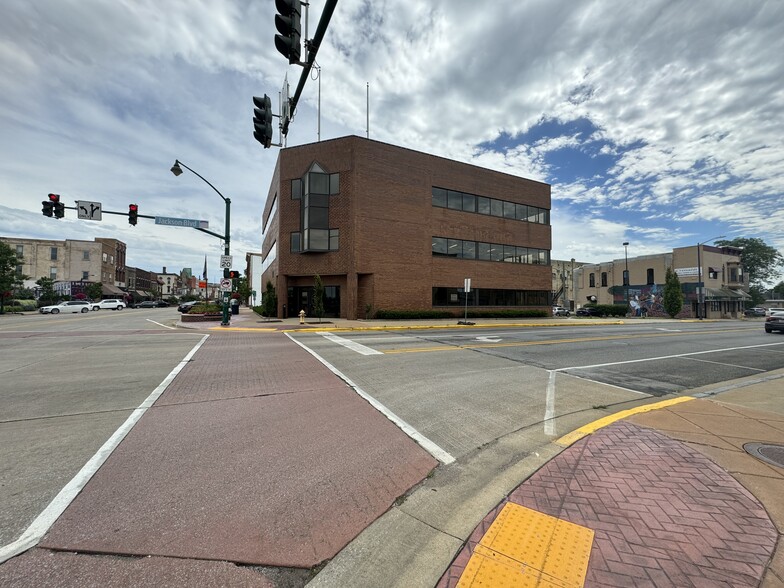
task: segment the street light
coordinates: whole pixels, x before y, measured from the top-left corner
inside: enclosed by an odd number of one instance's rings
[[[222,198],[225,203],[225,234],[221,235],[205,229],[197,228],[197,230],[216,236],[224,240],[224,246],[225,256],[230,256],[230,208],[231,200],[223,196],[218,189],[202,176],[191,168],[175,159],[175,162],[170,171],[177,177],[183,173],[181,166],[187,169],[198,177],[208,185]],[[222,305],[222,319],[221,326],[227,326],[230,324],[229,313],[229,306],[227,302],[223,300]],[[228,279],[230,268],[224,268],[224,278]]]
[[[702,283],[702,276],[701,255],[700,251],[703,244],[725,237],[723,234],[704,241],[697,244],[698,279],[697,284],[698,293],[697,298],[697,314],[699,320],[703,320],[704,308],[704,289]]]
[[[629,310],[629,281],[628,258],[628,248],[629,242],[625,242],[621,245],[623,245],[625,249],[625,267],[624,276],[623,280],[625,288],[625,296],[627,304],[627,314]]]

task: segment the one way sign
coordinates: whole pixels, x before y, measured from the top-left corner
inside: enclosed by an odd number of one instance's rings
[[[76,202],[79,219],[100,221],[102,218],[101,202],[81,201]]]

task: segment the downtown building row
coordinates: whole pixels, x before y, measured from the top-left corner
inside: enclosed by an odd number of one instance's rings
[[[295,316],[303,309],[308,316],[314,316],[314,276],[318,275],[324,287],[324,315],[352,319],[369,317],[379,310],[402,311],[447,310],[459,316],[467,303],[468,310],[513,309],[549,310],[552,296],[551,269],[550,185],[355,136],[351,136],[280,150],[262,217],[262,254],[249,256],[249,273],[253,290],[261,294],[269,281],[275,289],[278,301],[277,316]],[[461,291],[467,278],[471,279],[471,290],[467,297]]]
[[[126,265],[127,244],[116,239],[96,238],[92,241],[67,239],[61,240],[0,237],[1,241],[10,246],[23,261],[17,268],[17,274],[29,276],[22,286],[35,291],[37,287],[36,282],[39,278],[50,278],[53,282],[55,291],[62,297],[71,297],[85,293],[91,283],[102,283],[102,298],[122,298],[135,301],[146,299],[168,298],[198,291],[197,281],[186,267],[180,274],[169,273],[164,266],[162,272],[154,272]]]

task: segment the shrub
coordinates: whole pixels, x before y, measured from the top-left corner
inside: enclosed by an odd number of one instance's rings
[[[199,304],[195,305],[189,310],[188,314],[222,314],[222,308],[220,305],[212,303],[206,303],[204,304]]]
[[[597,309],[603,317],[621,317],[626,315],[628,311],[626,304],[620,305],[615,304],[603,305],[593,304],[589,304],[585,307],[591,307]]]
[[[443,319],[460,318],[464,316],[464,312],[440,310],[380,310],[375,311],[375,319],[397,320],[416,319]],[[549,316],[546,310],[535,309],[500,310],[468,310],[468,318],[537,318]]]

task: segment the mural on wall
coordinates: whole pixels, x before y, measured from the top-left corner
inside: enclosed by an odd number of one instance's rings
[[[664,317],[668,316],[663,306],[664,285],[655,284],[647,285],[632,285],[628,286],[629,303],[633,317],[649,316]],[[681,285],[684,292],[684,306],[677,318],[691,317],[691,306],[696,297],[695,287],[691,284]],[[609,289],[613,297],[613,303],[623,305],[627,299],[624,286],[616,286]]]

